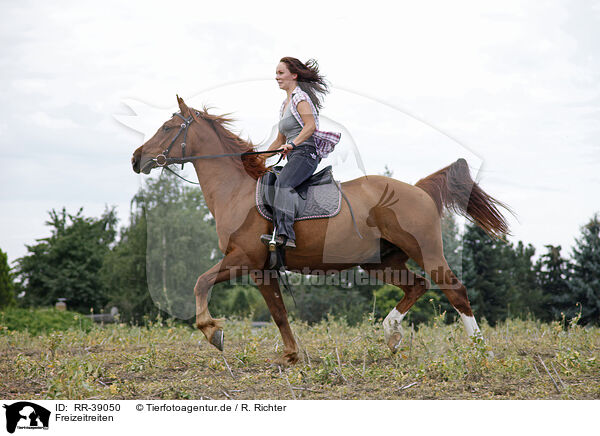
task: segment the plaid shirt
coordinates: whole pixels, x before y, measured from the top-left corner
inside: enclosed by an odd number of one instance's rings
[[[318,157],[325,158],[334,150],[335,146],[339,141],[342,133],[322,131],[319,130],[319,120],[318,113],[308,94],[302,90],[298,85],[292,92],[292,103],[290,109],[295,118],[302,127],[304,127],[304,123],[297,109],[299,102],[304,100],[309,103],[315,122],[316,129],[313,134]],[[282,117],[286,102],[284,99],[280,109],[280,120]]]

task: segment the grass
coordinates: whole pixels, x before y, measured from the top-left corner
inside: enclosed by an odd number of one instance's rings
[[[282,368],[271,363],[283,351],[280,335],[274,324],[261,328],[252,328],[250,320],[229,320],[226,325],[224,354],[210,346],[199,331],[169,322],[150,323],[145,327],[118,325],[54,332],[40,335],[0,328],[0,398],[9,399],[347,399],[600,399],[600,328],[561,323],[543,324],[533,321],[510,320],[493,328],[483,323],[482,327],[487,343],[474,343],[467,338],[461,324],[445,325],[441,315],[430,324],[415,330],[406,325],[404,341],[397,354],[392,355],[384,344],[381,324],[366,318],[359,326],[349,326],[342,320],[328,320],[312,326],[294,321],[292,327],[299,340],[302,360],[294,367]],[[489,357],[488,349],[493,349],[495,357]]]

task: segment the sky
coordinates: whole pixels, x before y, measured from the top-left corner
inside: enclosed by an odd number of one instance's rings
[[[26,245],[49,235],[48,210],[65,208],[73,214],[82,206],[85,216],[98,216],[108,207],[115,206],[122,224],[127,224],[131,199],[144,180],[130,169],[131,153],[176,110],[176,92],[192,107],[210,106],[212,114],[234,113],[234,131],[264,149],[273,137],[284,92],[275,83],[275,68],[281,56],[316,59],[331,88],[320,115],[323,129],[342,131],[342,141],[321,167],[332,163],[335,178],[343,181],[362,176],[361,163],[367,174],[381,174],[388,165],[396,179],[412,183],[464,156],[483,189],[510,206],[517,216],[508,215],[514,242],[521,240],[543,253],[545,244],[561,245],[568,256],[580,229],[600,208],[600,6],[599,1],[497,2],[365,2],[327,3],[321,1],[285,2],[98,2],[70,1],[0,3],[0,247],[12,261],[27,253]]]

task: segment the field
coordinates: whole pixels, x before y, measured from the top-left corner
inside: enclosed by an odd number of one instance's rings
[[[432,324],[417,329],[406,325],[403,347],[393,356],[384,344],[381,324],[366,317],[360,326],[348,326],[342,321],[330,320],[311,326],[293,321],[292,327],[301,344],[302,360],[293,367],[283,368],[271,363],[283,350],[279,332],[273,323],[256,329],[249,320],[231,320],[226,323],[224,354],[210,346],[200,332],[186,326],[160,321],[141,327],[118,325],[97,326],[88,331],[74,329],[37,335],[0,328],[0,399],[338,399],[600,399],[600,329],[565,323],[542,324],[532,321],[512,320],[492,328],[484,323],[482,329],[487,341],[486,345],[472,343],[466,336],[461,324],[445,325],[440,315]],[[494,357],[488,357],[488,349],[493,349]]]

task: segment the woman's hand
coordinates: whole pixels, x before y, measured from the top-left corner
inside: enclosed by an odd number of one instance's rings
[[[290,150],[291,151],[293,148],[294,147],[290,144],[284,144],[280,147],[284,149],[280,152],[283,156],[284,157],[286,157]]]

